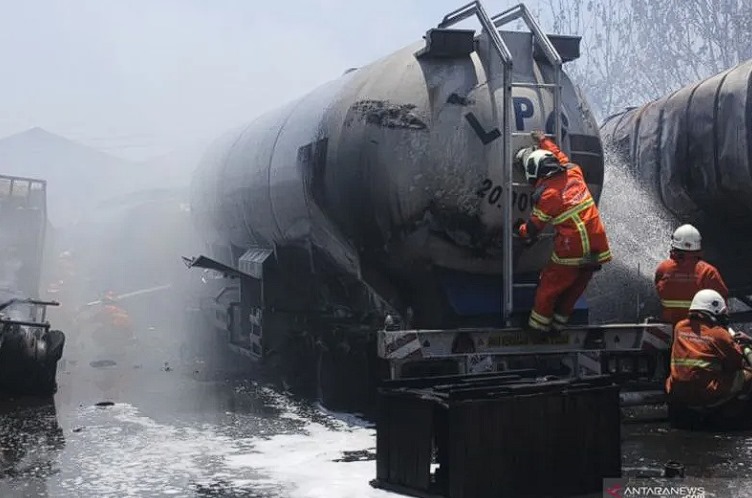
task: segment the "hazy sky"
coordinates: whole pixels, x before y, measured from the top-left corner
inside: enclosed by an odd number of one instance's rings
[[[202,0],[0,0],[0,58],[4,69],[0,74],[0,137],[37,126],[124,157],[142,159],[214,138],[217,134],[341,75],[346,68],[360,66],[417,40],[446,13],[463,4],[463,0],[320,0],[314,1]],[[518,2],[510,0],[488,0],[484,3],[492,15]]]

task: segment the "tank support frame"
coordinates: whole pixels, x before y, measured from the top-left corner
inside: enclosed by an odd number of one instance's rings
[[[378,356],[389,363],[389,379],[395,380],[409,377],[454,374],[475,374],[532,368],[541,376],[551,375],[579,379],[606,374],[612,375],[624,381],[637,381],[660,385],[665,380],[668,354],[670,350],[671,328],[670,324],[657,323],[653,324],[620,324],[572,327],[563,331],[558,337],[536,343],[520,328],[492,329],[421,330],[383,330],[378,332]]]

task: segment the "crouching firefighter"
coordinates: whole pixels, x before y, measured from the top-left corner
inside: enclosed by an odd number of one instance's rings
[[[716,291],[727,301],[729,292],[725,283],[718,270],[712,265],[702,260],[702,251],[701,234],[694,226],[686,224],[676,229],[672,235],[670,257],[659,264],[656,270],[654,280],[656,290],[660,298],[662,307],[662,320],[675,326],[680,321],[687,317],[691,302],[696,293],[702,289],[711,289]]]
[[[666,391],[668,395],[670,414],[686,414],[692,412],[696,415],[713,413],[720,414],[726,409],[740,404],[739,398],[748,396],[752,383],[752,371],[740,342],[749,340],[748,335],[734,333],[728,326],[728,310],[724,298],[716,290],[704,289],[696,293],[689,308],[688,317],[676,324],[672,346],[670,374],[666,381]],[[745,400],[741,405],[750,405]]]
[[[547,223],[555,227],[554,251],[548,265],[542,270],[533,308],[528,321],[528,328],[537,337],[559,331],[565,327],[577,301],[585,290],[595,271],[612,259],[604,227],[594,200],[587,186],[581,168],[571,162],[556,144],[539,131],[533,131],[532,136],[539,146],[520,150],[515,159],[523,167],[527,181],[535,187],[532,196],[532,214],[527,222],[519,218],[514,226],[514,230],[528,245],[534,242]]]

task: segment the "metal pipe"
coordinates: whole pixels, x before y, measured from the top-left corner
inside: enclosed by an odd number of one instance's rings
[[[520,17],[521,13],[520,9],[521,3],[507,9],[492,17],[492,22],[493,20],[495,26],[498,27],[508,23]]]
[[[471,7],[477,7],[478,1],[479,0],[474,0],[450,12],[444,16],[444,20],[446,20],[451,17],[461,12],[470,8]]]
[[[494,25],[498,27],[504,25],[517,19],[521,17],[521,13],[519,12],[514,12],[504,15],[504,17],[495,17]]]
[[[493,49],[501,61],[503,95],[501,124],[502,136],[501,170],[502,174],[502,203],[504,215],[502,230],[503,245],[502,250],[503,255],[502,268],[502,321],[507,326],[511,325],[510,319],[513,311],[513,290],[512,201],[512,187],[513,181],[511,143],[509,139],[511,135],[512,81],[512,55],[495,26],[480,2],[476,1],[448,14],[439,26],[443,27],[452,25],[475,14],[480,22],[483,31],[487,33]],[[496,115],[498,107],[491,89],[492,107]]]
[[[504,186],[502,191],[504,216],[503,235],[504,246],[502,250],[503,256],[502,272],[503,278],[503,293],[502,320],[506,326],[511,326],[510,319],[513,309],[513,250],[512,237],[513,213],[512,198],[513,180],[512,163],[511,140],[505,139],[503,145],[504,164],[503,173]],[[512,92],[511,80],[512,70],[511,66],[504,70],[504,100],[503,137],[511,137],[511,122]]]
[[[513,309],[513,274],[512,215],[512,188],[513,181],[511,144],[509,139],[511,135],[512,81],[513,62],[511,52],[508,48],[482,6],[478,5],[478,16],[483,28],[488,34],[496,52],[502,62],[503,96],[501,128],[504,139],[502,143],[502,203],[504,215],[502,230],[503,245],[502,250],[502,322],[507,326],[511,325],[511,317]],[[494,109],[499,108],[495,104]]]
[[[557,145],[562,146],[561,114],[559,110],[561,109],[561,80],[562,60],[555,48],[528,10],[524,4],[520,4],[499,14],[493,18],[494,27],[499,27],[521,16],[532,33],[534,39],[540,46],[554,70],[554,84],[537,84],[540,88],[553,87],[554,129],[555,138]]]
[[[445,15],[442,21],[438,26],[440,28],[457,23],[474,15],[480,1],[475,0]]]
[[[554,89],[553,104],[555,115],[555,127],[556,141],[558,146],[563,148],[562,140],[561,115],[561,66],[554,66],[554,78],[556,87]]]
[[[511,65],[512,61],[512,54],[499,34],[490,18],[478,0],[468,4],[452,12],[445,16],[443,21],[439,25],[439,27],[447,27],[455,24],[474,15],[478,18],[482,27],[489,35],[494,50],[502,61],[503,65]]]
[[[554,83],[534,83],[520,82],[516,82],[514,83],[515,87],[520,87],[541,88],[556,88],[556,84]]]
[[[522,12],[522,17],[537,40],[552,65],[557,66],[560,68],[562,64],[562,60],[555,48],[538,24],[528,11],[524,4],[520,4],[520,8]]]
[[[476,12],[479,20],[484,30],[489,34],[494,50],[500,58],[504,67],[505,72],[512,69],[512,56],[511,52],[501,37],[498,31],[481,5],[479,4]]]

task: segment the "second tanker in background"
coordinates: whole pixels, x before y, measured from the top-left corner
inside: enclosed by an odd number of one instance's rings
[[[624,167],[638,180],[658,206],[662,206],[675,225],[690,223],[698,227],[703,235],[703,249],[706,257],[718,267],[727,283],[733,296],[752,303],[746,296],[752,295],[752,267],[749,256],[752,251],[752,116],[752,59],[711,77],[693,83],[662,98],[611,116],[602,125],[601,131],[605,146],[612,148]]]

